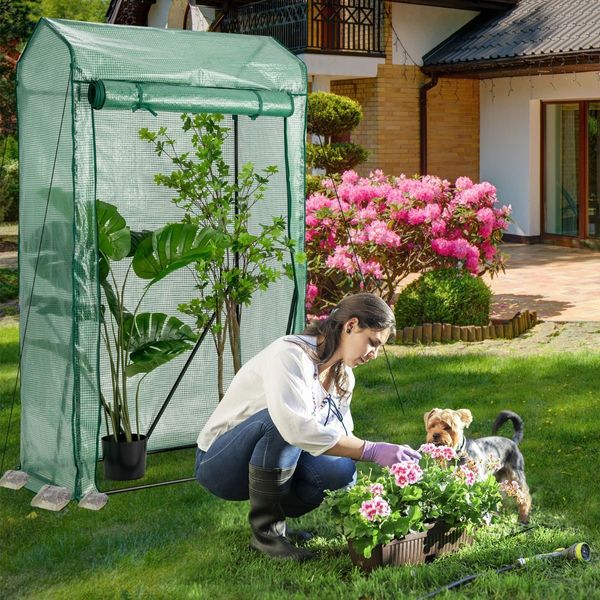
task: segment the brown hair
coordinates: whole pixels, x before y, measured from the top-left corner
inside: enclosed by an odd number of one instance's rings
[[[358,324],[361,329],[366,328],[379,331],[389,329],[391,334],[395,332],[395,317],[391,308],[379,297],[371,293],[364,292],[347,296],[334,308],[326,319],[314,321],[305,328],[301,335],[309,335],[323,338],[317,346],[315,359],[318,364],[326,363],[339,348],[344,324],[353,318],[358,319]],[[334,383],[339,394],[342,398],[348,391],[345,386],[346,382],[346,373],[341,360],[331,366]]]

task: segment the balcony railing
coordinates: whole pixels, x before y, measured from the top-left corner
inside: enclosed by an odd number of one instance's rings
[[[271,36],[294,53],[306,52],[343,53],[374,55],[384,55],[383,25],[384,11],[382,0],[264,0],[253,4],[237,8],[226,16],[221,23],[221,31],[225,32]]]

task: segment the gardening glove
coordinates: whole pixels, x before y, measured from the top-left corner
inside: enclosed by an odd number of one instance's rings
[[[385,467],[390,467],[394,464],[404,461],[417,461],[421,458],[421,454],[407,445],[399,445],[382,442],[375,442],[365,441],[361,457],[361,460],[365,461],[374,462],[380,466]]]

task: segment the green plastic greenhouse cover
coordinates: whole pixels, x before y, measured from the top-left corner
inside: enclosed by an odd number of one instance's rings
[[[100,396],[112,399],[111,358],[103,333],[114,327],[105,287],[101,286],[97,214],[98,201],[114,206],[132,232],[154,231],[186,219],[174,189],[156,183],[158,174],[171,174],[176,166],[139,135],[141,131],[166,131],[175,149],[190,153],[193,143],[179,116],[184,112],[219,113],[227,133],[221,154],[228,167],[219,172],[224,182],[231,185],[249,162],[257,173],[271,173],[265,191],[253,205],[247,231],[257,234],[275,219],[284,218],[297,251],[304,249],[306,105],[307,83],[305,64],[269,37],[160,29],[41,19],[17,65],[20,187],[19,214],[19,276],[21,328],[21,468],[29,474],[28,488],[37,492],[45,483],[68,487],[76,498],[107,485],[99,479],[100,439],[110,428],[100,408]],[[131,416],[135,414],[141,434],[148,432],[158,414],[162,414],[148,441],[148,452],[195,446],[197,435],[218,403],[217,358],[210,335],[200,347],[163,414],[162,407],[190,354],[186,352],[146,374],[124,377]],[[251,305],[241,307],[241,362],[251,358],[278,336],[303,330],[306,268],[286,252],[285,261],[293,265],[294,278],[283,277],[253,295]],[[111,263],[112,289],[121,290],[125,310],[175,317],[192,329],[196,321],[179,308],[199,296],[194,277],[185,269],[173,272],[150,288],[131,269],[131,257]],[[234,377],[230,351],[224,354],[223,387]],[[176,477],[193,475],[193,461]],[[134,404],[139,384],[141,402],[137,415]],[[282,263],[274,259],[269,264],[283,272]]]
[[[89,86],[88,97],[94,109],[110,108],[138,110],[145,109],[151,111],[190,112],[194,113],[203,112],[245,115],[254,117],[263,116],[290,117],[293,112],[293,99],[287,93],[266,91],[213,88],[198,88],[168,84],[145,84],[115,81],[96,81]]]

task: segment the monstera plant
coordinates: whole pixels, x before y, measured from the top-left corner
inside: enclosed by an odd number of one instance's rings
[[[144,475],[146,437],[141,433],[139,418],[140,387],[149,373],[192,348],[197,339],[197,334],[177,317],[158,312],[140,312],[141,305],[150,288],[169,274],[199,260],[208,261],[222,244],[222,236],[214,230],[183,223],[170,224],[155,231],[133,232],[114,205],[97,200],[96,211],[98,230],[98,271],[106,302],[101,307],[101,335],[110,365],[112,397],[107,398],[101,391],[100,400],[105,413],[107,435],[102,438],[106,476],[111,479],[134,479]],[[133,272],[137,277],[147,281],[133,310],[125,306],[125,292]],[[135,409],[135,425],[130,411],[129,378],[138,377],[133,405]],[[115,264],[124,261],[124,275],[118,282],[115,272]],[[133,451],[136,458],[129,455]]]

